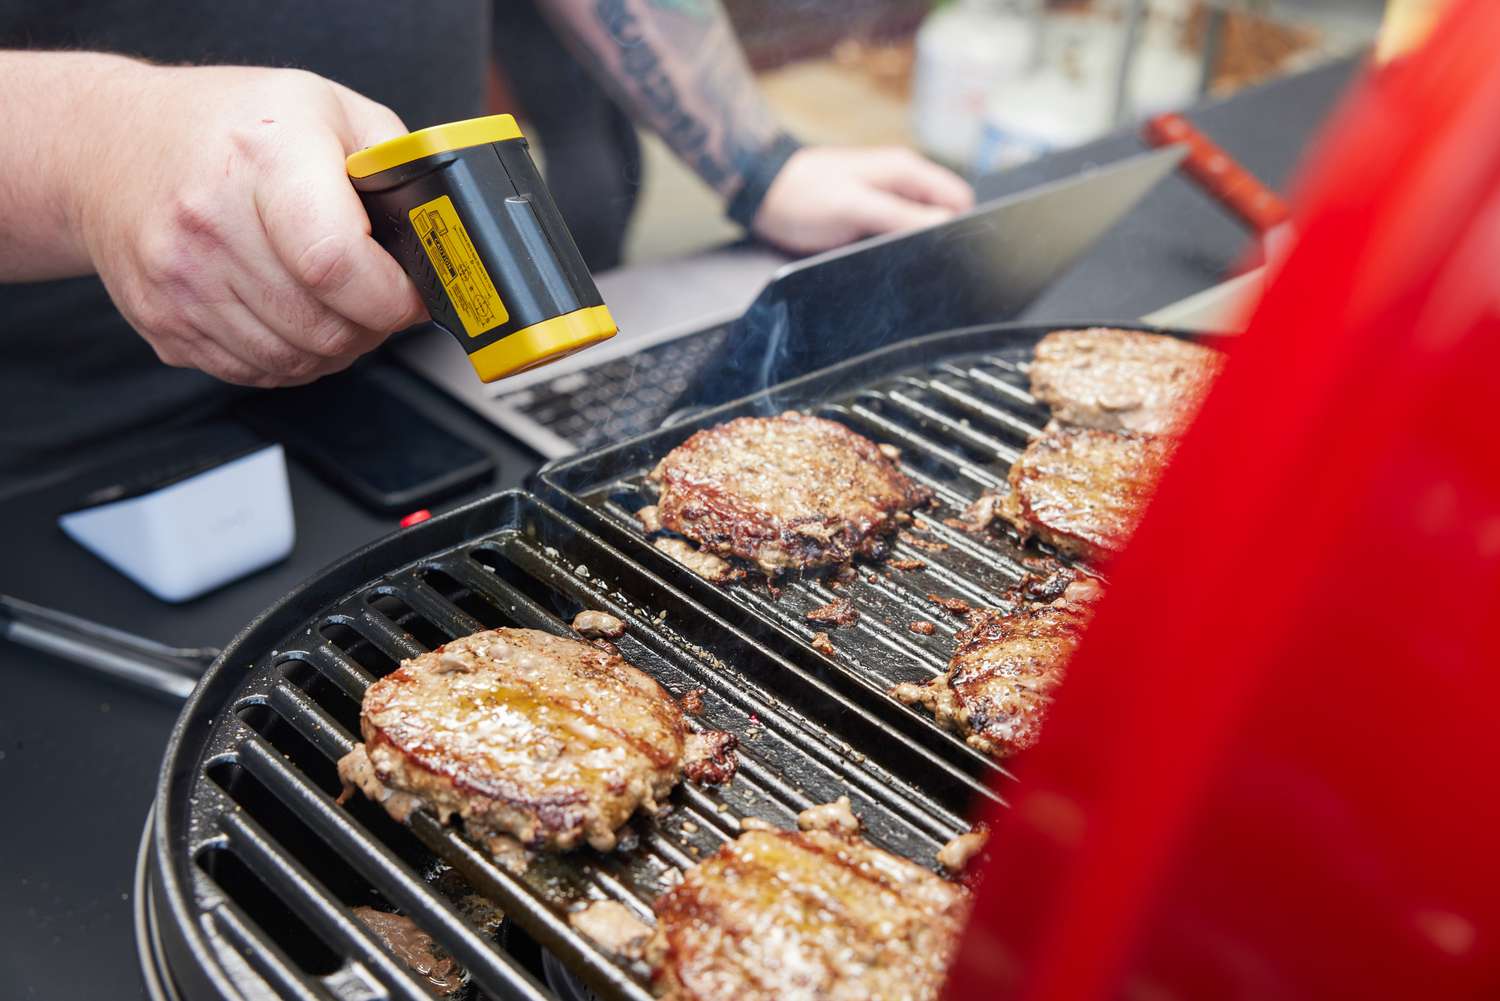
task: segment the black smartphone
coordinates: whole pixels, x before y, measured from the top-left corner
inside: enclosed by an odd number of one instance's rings
[[[494,460],[473,444],[438,424],[402,397],[375,371],[361,366],[305,386],[257,393],[239,405],[237,415],[261,435],[277,442],[336,489],[379,514],[403,515],[473,487],[494,474]]]

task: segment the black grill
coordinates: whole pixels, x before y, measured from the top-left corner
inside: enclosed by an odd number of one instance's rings
[[[924,711],[900,705],[886,693],[898,682],[927,680],[944,673],[961,622],[934,604],[928,595],[960,598],[975,606],[1008,608],[1004,593],[1024,576],[1047,547],[1025,546],[1001,524],[981,536],[947,525],[986,490],[1004,490],[1008,467],[1050,418],[1028,391],[1027,365],[1039,337],[1062,326],[999,325],[938,334],[884,349],[754,395],[612,447],[550,464],[539,473],[542,490],[557,504],[722,615],[810,671],[819,671],[842,697],[878,716],[919,746],[977,776],[1004,775],[1004,767],[937,726]],[[881,562],[856,564],[860,572],[835,592],[825,577],[790,578],[777,598],[757,576],[723,586],[700,579],[650,544],[633,513],[653,501],[654,490],[644,477],[658,460],[695,431],[739,416],[776,414],[791,408],[837,420],[872,439],[902,448],[902,470],[934,491],[939,507],[916,514],[917,530],[895,545],[892,558],[921,560],[925,569],[898,571]],[[804,614],[836,597],[846,598],[861,614],[854,626],[828,631],[837,653],[831,658],[812,649],[812,635],[825,627],[807,622]],[[917,620],[934,623],[933,635],[914,634],[907,626]]]
[[[688,867],[737,833],[740,817],[757,816],[790,827],[802,808],[848,794],[875,844],[930,865],[940,844],[966,827],[959,813],[977,785],[958,767],[894,737],[884,719],[842,699],[815,673],[765,650],[542,503],[507,493],[405,531],[338,564],[270,611],[237,638],[193,698],[174,732],[158,802],[153,858],[153,889],[167,962],[186,997],[207,997],[260,981],[286,997],[424,997],[423,989],[348,912],[361,903],[411,916],[471,972],[474,992],[497,998],[547,997],[534,969],[463,915],[462,896],[474,891],[505,909],[510,938],[537,941],[605,998],[649,998],[645,970],[613,962],[568,927],[565,913],[591,899],[614,898],[649,920],[651,900]],[[582,608],[605,608],[629,622],[620,651],[676,694],[706,688],[701,725],[741,736],[740,772],[728,787],[680,786],[668,817],[632,820],[633,846],[604,856],[587,850],[541,859],[518,879],[424,812],[402,827],[361,796],[338,808],[335,763],[357,740],[358,703],[366,686],[407,658],[453,637],[502,624],[567,634],[567,621]]]
[[[996,607],[1040,552],[999,531],[976,537],[944,524],[988,488],[1003,488],[1007,466],[1048,418],[1026,390],[1025,364],[1044,328],[1006,325],[931,336],[857,359],[609,448],[551,465],[538,476],[548,502],[520,493],[502,494],[401,532],[352,556],[304,585],[239,635],[198,688],[174,731],[155,808],[149,865],[159,954],[185,997],[406,998],[428,995],[349,912],[361,904],[408,914],[471,972],[470,997],[543,999],[547,977],[569,998],[579,987],[557,981],[564,969],[605,998],[649,998],[646,970],[604,956],[566,924],[566,913],[590,900],[613,898],[649,920],[651,899],[755,816],[789,827],[804,807],[849,794],[872,843],[930,866],[976,797],[1000,798],[1005,769],[885,693],[895,682],[926,680],[944,671],[958,623],[928,601],[929,593]],[[702,725],[739,734],[741,768],[726,788],[679,786],[663,819],[634,818],[621,851],[543,857],[518,879],[424,812],[403,827],[360,796],[338,808],[335,763],[357,738],[359,702],[366,687],[405,658],[480,628],[514,625],[562,633],[582,608],[606,609],[629,622],[620,651],[675,694],[704,687]],[[741,415],[794,409],[823,414],[901,449],[904,471],[934,489],[941,506],[918,514],[915,541],[899,541],[893,559],[920,559],[926,568],[902,572],[871,563],[837,593],[820,577],[791,580],[776,600],[762,582],[710,585],[649,545],[632,514],[649,500],[644,473],[696,429]],[[862,612],[857,625],[833,632],[837,656],[818,654],[804,613],[838,594]],[[497,903],[507,915],[499,933],[485,933],[464,911],[470,893]],[[937,625],[930,637],[907,630],[919,618]]]

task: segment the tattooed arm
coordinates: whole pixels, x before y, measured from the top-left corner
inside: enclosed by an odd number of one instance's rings
[[[801,149],[783,133],[759,91],[719,0],[546,0],[545,6],[585,52],[586,64],[595,66],[635,118],[661,135],[675,153],[728,202],[730,215],[769,241],[798,252],[822,250],[863,236],[935,222],[972,205],[972,191],[955,175],[904,149]]]

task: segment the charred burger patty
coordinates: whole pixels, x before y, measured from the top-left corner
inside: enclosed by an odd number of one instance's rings
[[[847,563],[856,556],[882,556],[900,515],[931,500],[931,492],[904,476],[889,451],[837,422],[793,412],[770,418],[744,417],[696,433],[662,459],[650,476],[661,488],[655,516],[661,527],[694,540],[707,552],[749,560],[770,576],[791,570]]]
[[[944,676],[924,684],[902,683],[890,692],[900,701],[927,706],[940,724],[963,735],[971,746],[1001,758],[1032,747],[1070,659],[1092,614],[1092,604],[1099,594],[1098,584],[1084,577],[1069,584],[1061,597],[1047,603],[1024,602],[1013,610],[979,609],[968,613],[968,626],[957,635],[955,651]]]
[[[495,855],[510,855],[516,841],[528,848],[567,850],[585,842],[600,851],[614,848],[617,829],[638,809],[655,812],[685,772],[727,779],[733,770],[733,736],[721,733],[689,734],[681,707],[658,683],[610,649],[529,629],[495,629],[464,637],[408,661],[366,690],[361,715],[363,742],[338,763],[346,789],[355,786],[402,821],[416,808],[428,807],[444,821],[458,814],[470,835],[487,844]]]
[[[1009,469],[1009,493],[999,502],[998,513],[1024,534],[1037,536],[1066,555],[1092,560],[1118,552],[1129,538],[1174,448],[1174,438],[1076,428],[1057,428],[1034,440]]]
[[[786,831],[758,828],[746,831],[685,874],[682,883],[656,900],[657,930],[648,950],[658,994],[670,1001],[810,1001],[814,999],[937,999],[967,911],[968,892],[918,865],[885,852],[845,829]]]
[[[1100,328],[1051,332],[1038,343],[1030,370],[1031,390],[1038,399],[1050,405],[1054,418],[1068,424],[1117,431],[1133,431],[1151,434],[1180,434],[1187,428],[1222,364],[1223,356],[1213,349],[1175,337],[1142,332]]]

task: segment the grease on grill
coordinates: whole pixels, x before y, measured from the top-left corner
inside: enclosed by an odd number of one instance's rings
[[[591,610],[586,610],[578,613],[571,622],[572,628],[581,635],[593,639],[617,639],[624,635],[627,628],[625,623],[618,618],[606,612]]]
[[[917,620],[909,623],[907,628],[913,633],[928,636],[934,635],[935,627],[934,623],[924,620]]]
[[[733,734],[722,731],[706,731],[686,735],[683,762],[683,773],[689,780],[700,783],[717,784],[727,783],[734,775],[738,763],[734,752],[738,745],[738,738]]]
[[[811,641],[811,645],[814,649],[823,654],[830,657],[834,656],[836,652],[835,648],[827,632],[820,631],[813,634]]]
[[[797,818],[798,828],[803,831],[820,830],[852,835],[860,832],[860,822],[853,812],[851,802],[847,796],[841,796],[836,800],[810,807],[800,812]]]
[[[462,967],[425,932],[408,917],[363,906],[353,908],[354,914],[385,946],[391,953],[420,978],[425,988],[435,997],[443,998],[451,996],[463,987],[466,975]]]
[[[678,698],[678,703],[685,715],[694,716],[702,715],[703,709],[703,697],[707,690],[701,686],[688,691]]]
[[[963,617],[975,610],[967,601],[954,597],[945,597],[935,594],[928,594],[928,600],[950,614]]]
[[[734,568],[725,560],[712,554],[701,551],[684,540],[677,538],[659,538],[653,541],[653,546],[682,563],[691,571],[704,579],[717,583],[738,579],[744,576],[744,572]]]
[[[965,509],[957,519],[948,519],[944,522],[949,526],[976,533],[984,533],[999,516],[1003,495],[991,492],[985,492]]]
[[[988,829],[981,824],[973,830],[960,834],[943,845],[936,854],[936,860],[948,873],[955,874],[962,872],[983,850],[989,837]]]
[[[950,548],[949,544],[934,540],[920,538],[912,531],[904,531],[900,533],[901,541],[918,549],[929,552],[944,552]]]
[[[927,565],[924,561],[916,559],[892,559],[886,562],[895,569],[905,571],[912,571],[925,569]]]
[[[805,615],[806,621],[837,627],[848,626],[858,621],[859,613],[846,598],[837,598],[827,604],[808,611]]]
[[[1070,584],[1082,577],[1078,572],[1065,566],[1058,566],[1044,576],[1036,574],[1028,574],[1018,585],[1019,592],[1029,601],[1050,603],[1063,597]]]
[[[629,959],[640,959],[654,930],[626,906],[614,900],[594,901],[584,908],[568,915],[568,924],[582,933],[606,952]]]

